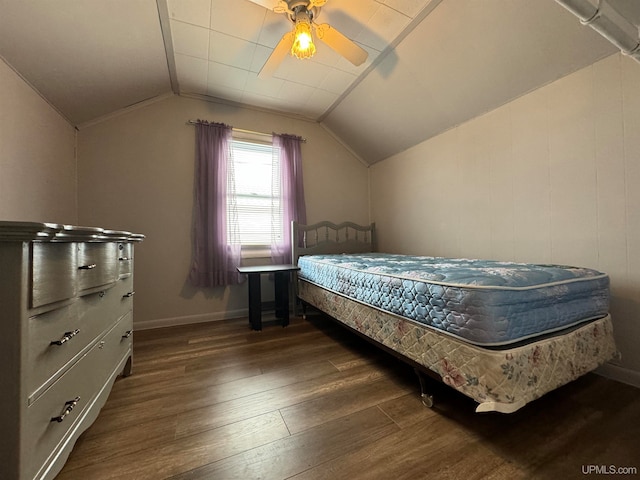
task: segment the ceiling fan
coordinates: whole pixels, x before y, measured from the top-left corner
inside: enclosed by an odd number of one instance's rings
[[[316,50],[313,40],[312,30],[315,31],[315,35],[335,51],[357,66],[362,64],[366,60],[368,53],[329,24],[317,24],[313,21],[319,15],[321,7],[326,4],[327,0],[249,0],[252,2],[278,13],[286,14],[294,25],[294,29],[283,36],[262,68],[258,76],[263,78],[272,76],[289,51],[298,58],[309,58],[313,56]]]

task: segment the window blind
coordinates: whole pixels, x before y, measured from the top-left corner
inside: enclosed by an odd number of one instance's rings
[[[233,140],[231,144],[230,164],[230,179],[234,184],[235,188],[228,191],[235,191],[235,202],[230,198],[228,204],[235,205],[235,217],[237,221],[237,229],[239,241],[242,245],[251,246],[267,246],[282,239],[283,234],[279,155],[272,145],[268,144],[238,140]],[[229,223],[233,221],[234,215],[229,211]]]

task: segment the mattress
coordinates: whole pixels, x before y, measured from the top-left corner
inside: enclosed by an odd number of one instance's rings
[[[592,269],[558,265],[539,265],[468,259],[461,259],[368,253],[366,254],[320,255],[303,256],[298,259],[299,278],[354,300],[433,328],[473,344],[485,347],[503,347],[606,316],[609,309],[609,279],[607,275]]]

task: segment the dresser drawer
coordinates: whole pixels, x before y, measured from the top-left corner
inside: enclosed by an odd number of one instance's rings
[[[133,245],[129,243],[118,243],[118,273],[120,277],[127,276],[131,274],[133,270]]]
[[[31,244],[31,284],[30,307],[34,308],[71,298],[76,295],[77,253],[77,243],[40,243],[36,242]]]
[[[133,286],[133,277],[131,276],[122,278],[115,284],[114,289],[119,299],[118,305],[116,311],[119,318],[133,309],[133,301],[135,293]]]
[[[27,347],[28,351],[27,380],[29,403],[33,402],[56,376],[60,375],[66,364],[76,356],[98,337],[111,327],[120,318],[126,313],[120,289],[109,288],[81,297],[71,305],[29,318]]]
[[[78,290],[80,291],[98,287],[114,282],[118,276],[117,247],[115,243],[80,243],[78,249]]]
[[[27,455],[27,474],[24,478],[33,478],[50,455],[55,454],[58,447],[69,430],[80,420],[82,412],[89,407],[92,399],[99,387],[98,378],[93,377],[93,368],[99,357],[98,345],[95,345],[88,353],[56,382],[34,403],[28,407],[26,416],[23,440],[26,444],[22,454]],[[66,409],[69,413],[60,422],[51,420],[64,414]],[[74,406],[66,402],[72,402],[79,398]]]
[[[115,324],[128,310],[122,297],[124,289],[118,282],[110,288],[81,297],[78,302],[78,311],[79,323],[88,331],[92,333],[94,337],[104,332]]]
[[[108,367],[103,373],[104,377],[102,383],[111,372],[112,366],[117,364],[123,357],[132,355],[133,337],[133,316],[132,312],[127,312],[120,320],[110,333],[102,352],[101,362]]]
[[[132,316],[127,316],[120,321],[69,370],[61,377],[39,398],[27,409],[23,452],[27,455],[28,473],[25,478],[33,478],[52,452],[63,446],[61,442],[67,433],[80,421],[85,410],[90,406],[103,385],[121,359],[130,354],[131,338],[124,335],[132,321]]]
[[[89,331],[81,325],[77,313],[77,301],[73,304],[31,317],[28,321],[27,354],[26,375],[27,389],[30,404],[44,391],[52,378],[61,374],[64,366],[81,352],[96,337],[96,333]]]

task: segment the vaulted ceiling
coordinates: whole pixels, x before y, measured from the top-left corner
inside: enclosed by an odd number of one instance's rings
[[[75,126],[80,127],[137,103],[173,93],[211,98],[317,120],[343,140],[365,163],[374,163],[618,51],[612,44],[552,0],[328,0],[314,21],[331,25],[368,52],[368,59],[357,68],[320,41],[313,59],[300,60],[287,56],[272,76],[263,79],[257,75],[281,37],[293,28],[289,18],[260,6],[271,1],[227,0],[0,0],[0,56]],[[637,24],[640,19],[640,0],[609,0],[622,13]]]

